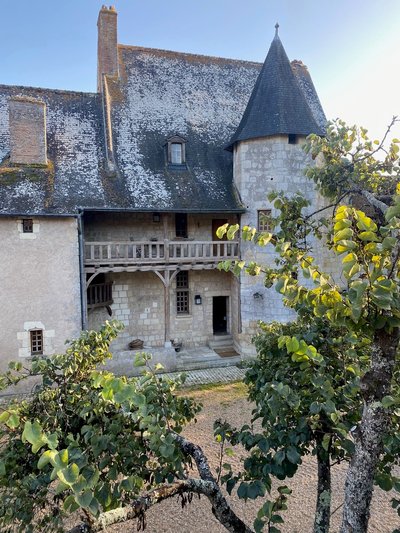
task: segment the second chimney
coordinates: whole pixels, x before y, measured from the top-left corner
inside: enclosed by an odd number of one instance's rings
[[[117,36],[117,13],[115,7],[113,6],[108,7],[103,5],[99,13],[97,25],[98,27],[98,60],[97,83],[98,92],[101,92],[102,88],[102,78],[103,74],[111,76],[118,76],[118,59]]]
[[[28,97],[21,96],[11,98],[9,102],[9,116],[10,138],[11,151],[10,152],[10,162],[16,164],[36,164],[47,165],[46,119],[46,106],[44,102]]]

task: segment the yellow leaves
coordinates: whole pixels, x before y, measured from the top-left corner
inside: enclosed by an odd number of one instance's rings
[[[371,231],[363,231],[358,234],[358,238],[363,241],[366,242],[379,242],[379,238],[377,236],[375,232]]]
[[[342,220],[338,220],[334,225],[334,231],[336,232],[342,230],[346,228],[351,227],[352,223],[351,220],[345,219],[340,219]]]
[[[349,240],[342,240],[338,242],[337,242],[334,248],[335,250],[339,255],[345,252],[348,252],[357,248],[357,244],[353,241]]]
[[[348,221],[351,210],[352,209],[347,206],[341,205],[337,210],[335,216],[335,222],[340,221],[347,219]],[[351,221],[350,224],[351,226]]]
[[[362,230],[363,231],[370,231],[376,233],[378,229],[378,228],[375,222],[363,212],[359,210],[355,210],[355,217],[358,229]]]
[[[354,234],[354,231],[349,227],[345,227],[345,228],[338,231],[334,234],[333,240],[336,244],[338,241],[352,239]]]
[[[330,291],[322,294],[321,299],[321,303],[327,307],[334,307],[335,305],[336,304],[341,302],[342,298],[340,294],[337,290],[332,290]]]

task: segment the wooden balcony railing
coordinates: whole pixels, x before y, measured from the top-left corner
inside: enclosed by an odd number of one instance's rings
[[[133,265],[171,264],[193,263],[211,263],[229,259],[237,259],[239,255],[239,245],[237,241],[150,241],[132,242],[85,242],[85,266]]]
[[[112,282],[105,282],[107,283],[96,284],[92,284],[88,286],[87,291],[87,302],[88,308],[92,308],[102,306],[110,305],[113,303],[112,296]]]

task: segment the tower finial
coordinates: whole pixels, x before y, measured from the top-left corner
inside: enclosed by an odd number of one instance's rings
[[[279,24],[278,21],[275,25],[275,37],[278,37]]]

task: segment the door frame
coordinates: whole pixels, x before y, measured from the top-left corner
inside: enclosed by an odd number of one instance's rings
[[[226,324],[226,335],[232,334],[231,327],[232,329],[232,302],[231,293],[226,291],[220,292],[213,292],[207,295],[211,298],[211,310],[212,308],[211,317],[211,331],[212,335],[215,335],[214,331],[213,316],[213,297],[226,297],[226,311],[227,315]]]

